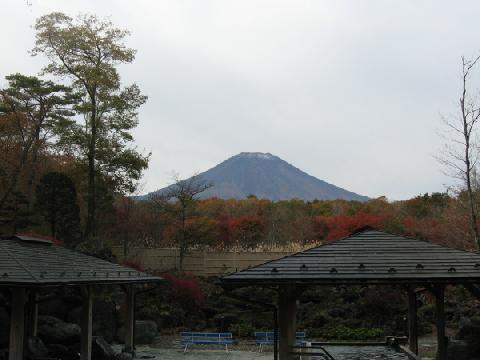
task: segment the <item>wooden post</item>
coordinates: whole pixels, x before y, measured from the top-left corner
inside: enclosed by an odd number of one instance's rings
[[[135,317],[135,290],[133,285],[127,285],[126,290],[126,307],[125,330],[125,351],[130,352],[134,352],[134,339]]]
[[[38,321],[38,294],[36,289],[32,289],[29,294],[28,301],[27,320],[26,324],[27,328],[27,337],[37,337]]]
[[[88,286],[84,288],[82,308],[81,329],[81,335],[80,360],[91,360],[92,346],[92,319],[93,297],[93,293],[92,288]]]
[[[417,320],[417,306],[415,288],[414,286],[409,286],[408,291],[408,325],[409,333],[408,337],[409,341],[409,348],[414,354],[418,354],[418,343]]]
[[[26,292],[25,288],[15,288],[17,287],[11,289],[12,296],[11,305],[10,330],[9,341],[9,360],[23,360],[24,341],[25,331],[25,314]]]
[[[447,340],[445,334],[445,325],[446,321],[445,319],[444,302],[445,288],[443,285],[435,286],[436,308],[436,316],[437,338],[437,360],[447,360]]]
[[[291,351],[291,346],[295,346],[296,334],[296,299],[295,288],[291,287],[281,287],[279,293],[278,309],[279,327],[279,360],[287,360],[291,359],[289,353]]]

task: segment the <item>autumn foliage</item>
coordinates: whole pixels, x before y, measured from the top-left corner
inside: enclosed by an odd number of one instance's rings
[[[347,236],[358,229],[367,226],[402,235],[435,242],[440,244],[468,250],[476,250],[469,228],[468,216],[461,197],[454,197],[441,193],[420,195],[410,200],[390,202],[383,198],[374,199],[364,202],[339,200],[306,202],[298,199],[274,202],[253,197],[240,200],[226,200],[214,198],[198,200],[194,216],[187,221],[188,235],[192,242],[191,249],[205,248],[229,251],[269,251],[282,250],[295,251]],[[172,217],[167,213],[158,212],[147,202],[136,202],[131,214],[133,221],[129,220],[122,216],[116,225],[123,229],[138,229],[134,246],[139,246],[160,247],[175,247],[181,234]]]
[[[195,306],[200,307],[204,305],[205,301],[205,296],[203,291],[197,278],[193,276],[187,275],[177,276],[170,273],[162,273],[161,277],[168,281],[171,287],[173,294],[177,301],[181,302],[188,306]]]

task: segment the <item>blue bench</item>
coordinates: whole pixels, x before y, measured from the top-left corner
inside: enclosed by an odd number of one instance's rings
[[[264,344],[265,345],[272,345],[274,340],[274,332],[272,331],[265,331],[263,332],[256,332],[254,333],[256,344],[259,345],[259,351],[262,352]],[[296,332],[296,338],[295,345],[299,345],[301,346],[305,345],[306,341],[306,335],[305,331],[300,331]]]
[[[225,345],[225,349],[228,353],[228,345],[233,344],[233,340],[232,333],[224,333],[202,332],[181,332],[180,335],[182,337],[178,342],[185,346],[184,353],[188,351],[188,346],[192,344],[208,344]]]

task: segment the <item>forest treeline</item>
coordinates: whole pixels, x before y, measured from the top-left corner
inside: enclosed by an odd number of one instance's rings
[[[219,250],[256,251],[284,249],[296,250],[341,238],[364,226],[370,226],[394,233],[410,236],[458,248],[470,250],[477,249],[469,225],[469,214],[461,195],[457,197],[452,197],[445,193],[433,193],[418,196],[409,200],[390,202],[383,197],[363,202],[339,200],[327,201],[318,200],[307,202],[302,200],[272,201],[257,198],[253,196],[242,200],[227,200],[214,198],[195,201],[187,216],[185,233],[188,248],[196,248],[207,247]],[[154,201],[138,201],[128,198],[118,198],[115,204],[116,224],[107,236],[118,245],[122,244],[128,254],[128,248],[136,246],[155,247],[174,247],[179,244],[182,233],[182,227],[177,214],[167,211],[160,211]]]

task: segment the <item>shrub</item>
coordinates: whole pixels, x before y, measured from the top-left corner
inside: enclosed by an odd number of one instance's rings
[[[255,331],[255,328],[250,324],[242,322],[243,323],[239,323],[231,324],[229,327],[229,331],[233,333],[233,335],[237,337],[244,338],[251,337]]]
[[[322,338],[328,340],[374,340],[384,336],[384,330],[380,328],[352,328],[341,325],[332,328],[318,331],[318,335]]]
[[[205,296],[203,291],[198,280],[192,276],[181,277],[168,273],[164,273],[160,275],[169,282],[170,282],[174,296],[177,300],[185,305],[194,305],[200,307],[204,305],[205,301]]]

